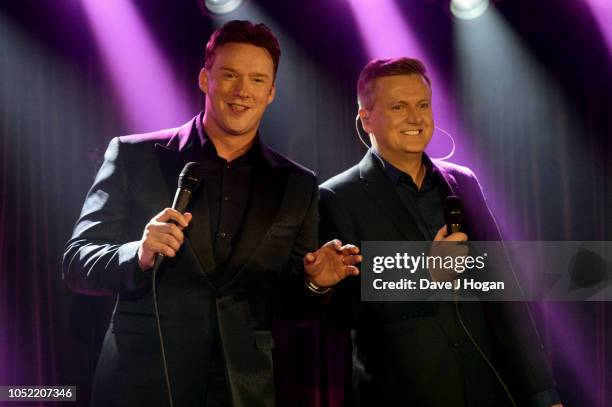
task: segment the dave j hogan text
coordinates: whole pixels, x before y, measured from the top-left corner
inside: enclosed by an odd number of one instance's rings
[[[486,292],[494,290],[504,290],[505,286],[505,282],[495,281],[478,281],[474,279],[457,279],[453,281],[432,281],[423,277],[417,281],[404,278],[397,281],[385,281],[382,279],[373,279],[373,288],[376,290],[464,290]]]

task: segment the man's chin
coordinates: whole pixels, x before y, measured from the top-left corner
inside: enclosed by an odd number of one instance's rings
[[[253,128],[251,127],[242,127],[238,128],[236,127],[232,127],[230,128],[226,128],[225,131],[226,134],[231,137],[238,137],[247,135],[253,132]],[[256,128],[255,131],[256,133]]]
[[[404,145],[403,148],[404,153],[409,154],[420,154],[424,153],[429,143],[423,142],[416,142],[406,145]]]
[[[425,147],[420,147],[416,148],[408,148],[404,149],[404,154],[412,156],[415,155],[420,155],[424,153],[425,149]]]
[[[252,123],[247,123],[244,121],[240,122],[232,121],[226,121],[224,126],[224,130],[226,134],[238,136],[243,135],[253,130],[254,127]]]

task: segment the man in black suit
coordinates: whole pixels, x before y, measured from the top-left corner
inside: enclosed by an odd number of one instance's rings
[[[462,302],[360,302],[359,278],[322,274],[308,276],[312,284],[322,289],[331,287],[329,321],[348,322],[354,330],[354,384],[357,396],[352,403],[368,406],[375,405],[450,407],[455,406],[550,406],[559,402],[543,349],[525,304]],[[372,60],[361,72],[358,83],[359,118],[364,129],[369,135],[372,146],[359,164],[320,185],[320,239],[335,238],[358,246],[363,241],[467,241],[494,241],[502,239],[474,174],[468,168],[428,158],[424,151],[433,134],[434,126],[431,104],[431,84],[422,62],[412,59]],[[443,200],[448,195],[456,195],[463,199],[465,210],[465,233],[453,233],[447,236],[443,212]]]
[[[274,344],[271,328],[273,317],[289,317],[308,308],[313,298],[303,279],[304,268],[310,273],[343,272],[349,265],[342,263],[343,249],[332,242],[303,258],[318,246],[318,190],[314,174],[266,146],[258,137],[259,122],[275,94],[275,77],[280,55],[279,43],[266,25],[234,20],[215,31],[207,45],[205,64],[200,73],[199,86],[206,95],[206,110],[180,128],[112,139],[102,166],[88,194],[74,232],[64,251],[63,276],[68,286],[76,292],[95,295],[117,294],[117,301],[96,371],[92,400],[94,406],[157,406],[168,405],[159,341],[155,330],[151,270],[158,252],[166,257],[158,276],[157,291],[169,377],[176,406],[271,406],[275,404],[272,355]],[[203,184],[193,197],[185,214],[166,207],[171,203],[181,169],[190,160],[202,164]]]

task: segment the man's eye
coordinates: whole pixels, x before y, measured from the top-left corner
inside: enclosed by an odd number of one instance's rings
[[[258,84],[261,84],[265,82],[264,79],[260,78],[254,78],[253,81]]]
[[[429,103],[423,103],[418,106],[422,109],[427,109],[431,106],[430,105]]]
[[[233,79],[235,76],[235,74],[228,72],[227,72],[223,74],[223,78],[226,79]]]
[[[396,104],[398,105],[393,105],[391,106],[391,110],[396,111],[401,111],[403,110],[405,106],[401,104]]]

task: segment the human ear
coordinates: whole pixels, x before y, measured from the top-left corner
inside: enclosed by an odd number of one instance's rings
[[[370,117],[370,111],[365,108],[360,108],[358,112],[361,122],[363,128],[368,134],[372,132],[371,130]]]
[[[273,83],[271,87],[270,92],[268,98],[267,104],[271,104],[275,97],[276,89],[275,83]]]
[[[206,94],[208,91],[208,76],[209,72],[206,68],[202,68],[200,71],[198,79],[199,86],[202,92]]]

